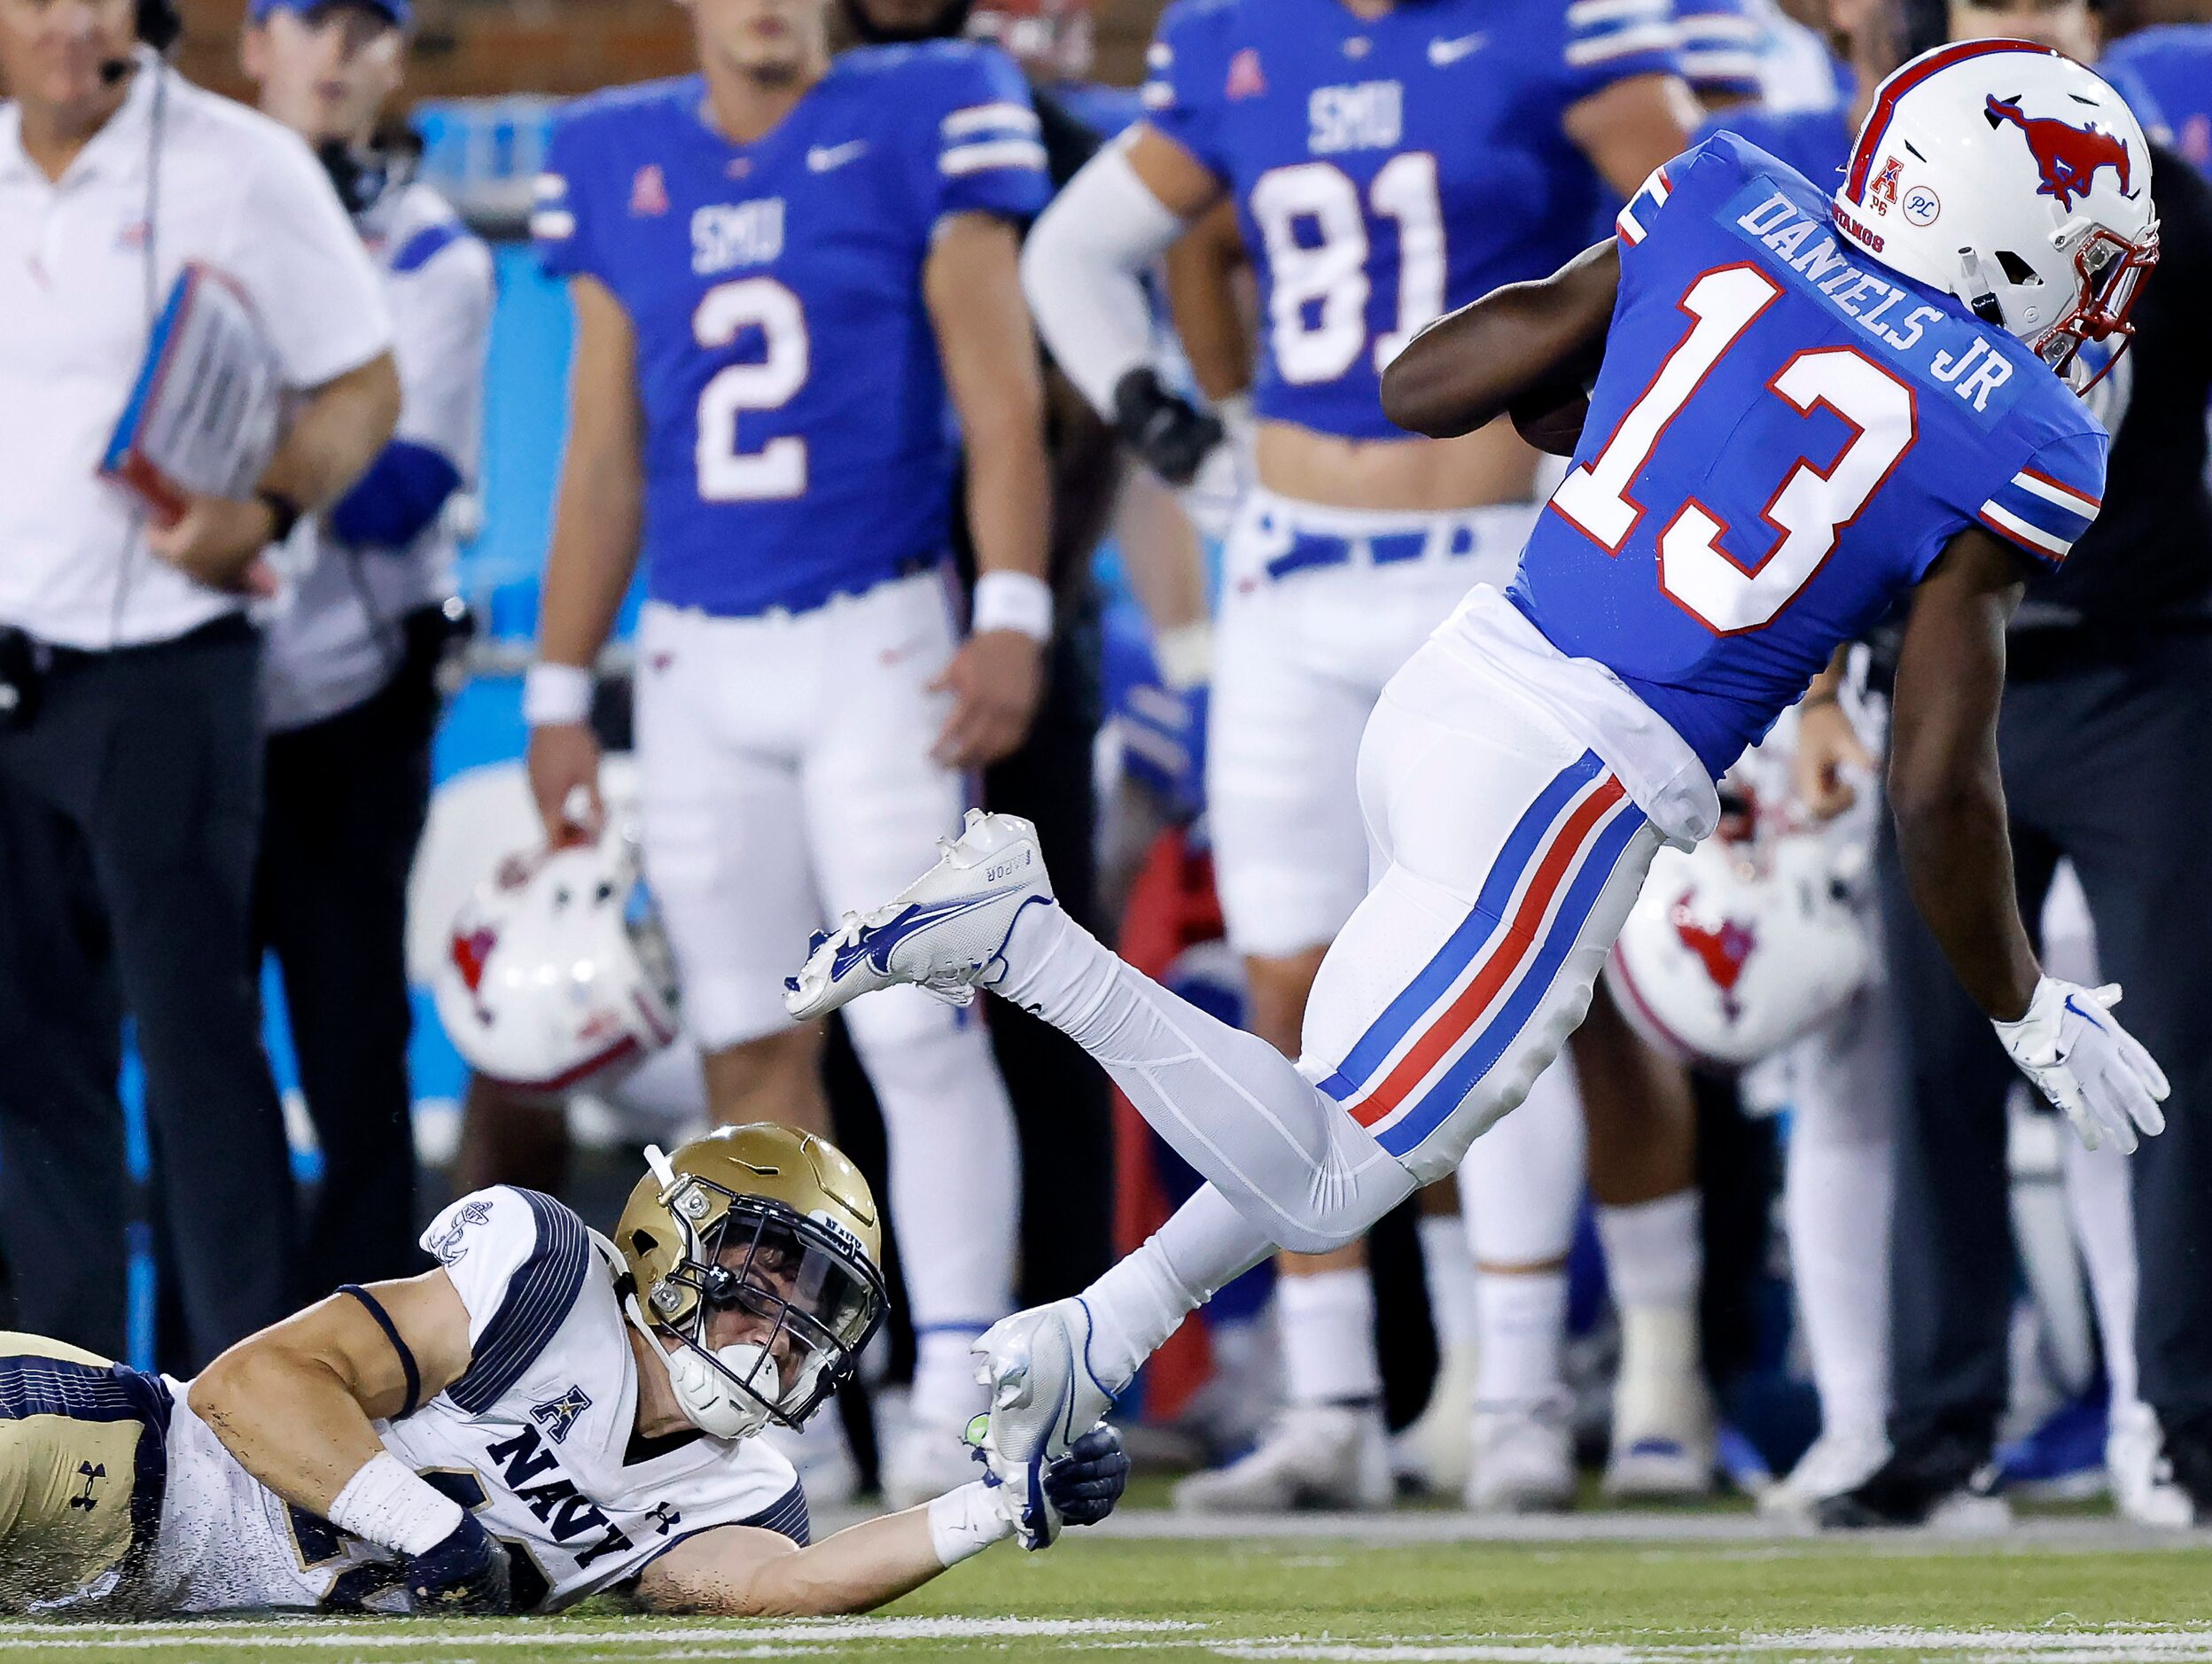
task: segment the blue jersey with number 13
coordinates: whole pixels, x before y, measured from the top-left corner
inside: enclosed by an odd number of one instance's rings
[[[1571,469],[1532,533],[1509,596],[1560,649],[1608,665],[1688,741],[1717,777],[1795,701],[1839,645],[1876,623],[1963,527],[1980,525],[2039,562],[2056,564],[2095,517],[2107,439],[2086,407],[2020,342],[1944,295],[1877,263],[1837,236],[1826,191],[1731,133],[1720,133],[1657,172],[1621,214],[1619,292],[1587,423]],[[1937,212],[1908,198],[1895,213]]]

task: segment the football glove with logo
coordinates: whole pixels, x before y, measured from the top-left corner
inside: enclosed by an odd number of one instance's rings
[[[491,1537],[475,1516],[465,1513],[454,1531],[424,1553],[411,1557],[406,1563],[406,1585],[416,1612],[448,1615],[503,1615],[510,1610],[510,1560],[507,1548]]]
[[[2126,1154],[2138,1148],[2138,1133],[2154,1136],[2163,1131],[2166,1122],[2159,1105],[2169,1093],[2169,1081],[2146,1048],[2119,1025],[2109,1009],[2122,999],[2119,984],[2092,989],[2045,976],[2038,983],[2027,1012],[2018,1020],[1992,1024],[2010,1056],[2035,1085],[2069,1120],[2085,1148],[2097,1149],[2107,1133]]]

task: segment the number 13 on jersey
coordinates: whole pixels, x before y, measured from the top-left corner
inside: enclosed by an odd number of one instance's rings
[[[1572,470],[1554,494],[1551,506],[1608,553],[1618,556],[1650,507],[1673,508],[1657,539],[1658,582],[1671,600],[1718,634],[1756,630],[1771,623],[1805,586],[1915,441],[1915,396],[1912,388],[1854,346],[1834,346],[1797,353],[1765,386],[1804,415],[1824,405],[1852,430],[1841,449],[1825,469],[1802,455],[1756,517],[1772,533],[1757,557],[1743,563],[1720,547],[1731,524],[1693,495],[1677,506],[1640,504],[1629,489],[1668,429],[1751,325],[1782,293],[1780,284],[1753,266],[1737,264],[1700,275],[1677,305],[1692,323],[1594,457]],[[1755,545],[1758,530],[1747,525],[1736,533],[1739,548]],[[1728,436],[1717,432],[1707,437],[1719,447]]]

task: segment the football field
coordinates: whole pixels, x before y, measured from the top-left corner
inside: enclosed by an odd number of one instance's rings
[[[884,1613],[869,1618],[798,1621],[674,1621],[590,1608],[560,1620],[435,1623],[421,1621],[232,1621],[127,1626],[0,1624],[0,1658],[160,1660],[160,1664],[445,1664],[767,1659],[874,1660],[1470,1660],[1556,1664],[1778,1664],[2021,1659],[2038,1664],[2212,1664],[2212,1545],[2128,1536],[2100,1521],[2041,1520],[2000,1540],[1897,1536],[1873,1542],[1772,1536],[1750,1519],[1574,1518],[1517,1540],[1456,1540],[1457,1516],[1401,1514],[1375,1524],[1316,1520],[1279,1534],[1168,1537],[1164,1517],[1138,1515],[1125,1531],[1029,1558],[997,1549]]]

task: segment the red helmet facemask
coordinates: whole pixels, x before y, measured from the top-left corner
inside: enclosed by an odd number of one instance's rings
[[[2102,367],[2076,393],[2084,394],[2112,370],[2126,349],[2135,330],[2130,317],[2145,280],[2157,265],[2160,254],[2159,225],[2154,219],[2140,241],[2131,242],[2103,226],[2093,229],[2075,253],[2075,267],[2079,278],[2078,297],[2071,310],[2030,344],[2037,355],[2064,380],[2082,346],[2090,342],[2118,342]]]

